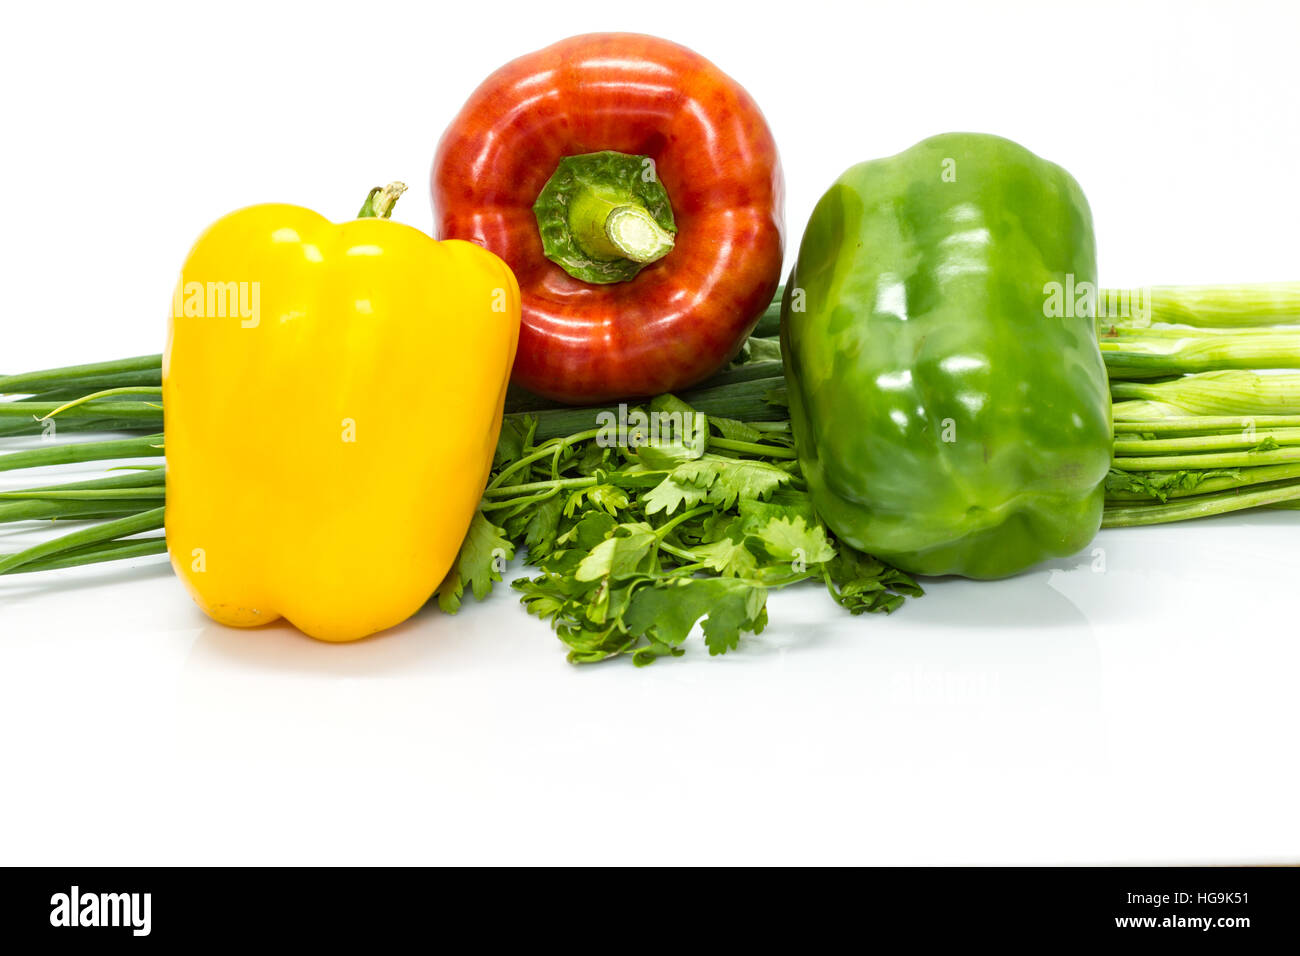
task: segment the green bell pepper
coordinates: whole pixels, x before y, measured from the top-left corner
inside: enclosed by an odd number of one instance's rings
[[[1094,331],[1095,247],[1090,210],[1080,187],[1066,171],[1007,140],[989,135],[955,133],[933,137],[894,157],[856,165],[841,176],[815,207],[782,303],[782,340],[792,423],[802,469],[818,512],[840,538],[909,572],[997,579],[1085,547],[1099,529],[1112,443],[1107,375]]]

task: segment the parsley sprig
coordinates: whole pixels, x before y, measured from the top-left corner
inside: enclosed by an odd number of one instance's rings
[[[489,484],[454,568],[437,593],[440,606],[451,613],[459,608],[467,587],[482,600],[518,552],[539,573],[513,581],[526,610],[550,622],[574,663],[591,663],[627,654],[639,665],[683,654],[685,640],[699,622],[710,655],[737,649],[743,634],[759,634],[766,625],[768,592],[807,580],[821,581],[835,601],[853,613],[890,612],[922,590],[911,577],[834,539],[815,513],[799,471],[788,421],[743,421],[705,414],[674,396],[664,395],[624,416],[629,421],[669,420],[680,425],[661,435],[654,429],[586,428],[565,436],[539,439],[536,415],[506,416]]]

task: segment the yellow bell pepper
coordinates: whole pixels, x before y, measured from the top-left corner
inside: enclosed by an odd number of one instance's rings
[[[517,282],[505,263],[475,243],[437,240],[386,218],[401,184],[371,194],[358,220],[337,225],[302,207],[263,204],[232,213],[211,226],[194,245],[177,286],[163,367],[167,477],[166,532],[174,567],[203,611],[221,623],[241,627],[263,625],[283,616],[307,634],[326,641],[355,640],[401,623],[423,606],[453,564],[489,474],[519,332],[520,302]]]

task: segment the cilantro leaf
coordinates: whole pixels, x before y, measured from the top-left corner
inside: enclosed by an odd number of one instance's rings
[[[642,498],[648,515],[663,513],[671,516],[680,506],[688,509],[695,507],[705,498],[705,489],[689,484],[682,484],[670,474]]]
[[[529,553],[530,559],[540,559],[551,553],[554,548],[562,506],[559,496],[555,495],[534,505],[524,531],[524,543]]]
[[[762,461],[707,455],[701,459],[680,464],[646,497],[647,513],[654,514],[663,511],[669,515],[680,505],[691,508],[703,501],[726,509],[731,507],[739,500],[757,500],[768,496],[791,481],[791,474],[777,466]]]
[[[566,517],[572,517],[584,503],[600,509],[615,518],[619,511],[629,507],[630,500],[626,490],[610,484],[598,484],[593,486],[576,490],[570,494],[563,507],[563,512]]]
[[[699,459],[705,453],[709,434],[707,417],[671,396],[662,396],[652,402],[653,428],[647,441],[637,446],[635,450],[638,458],[646,467],[653,469],[668,469],[683,461]],[[673,399],[661,403],[660,399]]]
[[[802,515],[792,517],[771,518],[761,527],[754,531],[754,535],[761,543],[765,551],[775,560],[803,565],[820,564],[830,560],[835,556],[835,548],[831,545],[823,528],[818,522],[810,526]]]
[[[493,468],[499,468],[522,457],[524,449],[528,444],[536,425],[536,419],[530,416],[504,418],[494,455]]]
[[[642,588],[633,597],[624,620],[630,633],[645,636],[670,647],[681,645],[699,619],[704,618],[703,631],[710,654],[715,655],[737,647],[742,633],[760,631],[766,623],[766,588],[732,578],[678,578],[659,586]]]
[[[698,545],[691,549],[705,566],[726,576],[741,577],[750,575],[759,567],[756,557],[743,542],[737,542],[725,537],[716,541]]]
[[[827,588],[834,600],[855,615],[867,612],[891,613],[903,603],[905,596],[919,597],[924,593],[920,586],[908,575],[885,564],[873,556],[865,554],[847,546],[840,542],[837,556],[827,566],[828,581]]]
[[[645,525],[644,530],[630,526],[624,526],[632,529],[628,534],[607,538],[590,551],[577,567],[574,573],[575,580],[582,582],[596,581],[603,577],[618,579],[634,574],[656,540],[656,534]]]
[[[440,606],[446,613],[455,613],[460,607],[466,584],[470,587],[477,600],[483,600],[491,590],[492,583],[501,580],[501,573],[514,554],[514,543],[504,535],[504,530],[489,522],[481,510],[475,512],[453,568],[436,592]]]
[[[675,468],[670,477],[678,483],[707,489],[704,501],[728,509],[738,500],[751,500],[764,498],[791,481],[791,475],[777,466],[758,460],[724,458],[719,456],[707,456],[699,461],[687,462]]]

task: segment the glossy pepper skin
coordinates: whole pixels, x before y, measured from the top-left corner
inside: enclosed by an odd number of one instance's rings
[[[655,37],[629,34],[593,34],[574,37],[511,62],[489,77],[475,92],[441,138],[431,175],[435,217],[439,237],[471,240],[500,255],[516,273],[522,290],[522,330],[513,379],[521,386],[560,401],[586,403],[657,394],[691,385],[716,371],[734,356],[776,290],[782,268],[784,187],[775,142],[753,98],[711,63],[684,47]],[[676,248],[629,281],[597,286],[574,278],[545,257],[532,206],[563,157],[609,150],[650,158],[668,195],[677,224]]]
[[[783,303],[782,332],[791,416],[802,468],[820,514],[837,536],[910,572],[996,579],[1084,548],[1099,528],[1112,442],[1107,377],[1086,305],[1070,317],[1047,317],[1050,283],[1096,283],[1095,248],[1090,209],[1077,183],[1066,171],[1005,139],[979,134],[946,134],[929,139],[898,155],[852,167],[825,194],[812,215]]]
[[[204,232],[184,264],[163,361],[167,495],[166,530],[173,566],[203,611],[223,624],[247,628],[284,617],[315,639],[351,641],[393,626],[420,610],[452,565],[485,485],[499,430],[519,321],[517,285],[504,262],[470,242],[437,242],[410,226],[372,217],[335,225],[310,210],[287,205],[260,205],[230,214]],[[204,298],[209,283],[243,283],[245,309],[210,307]]]

